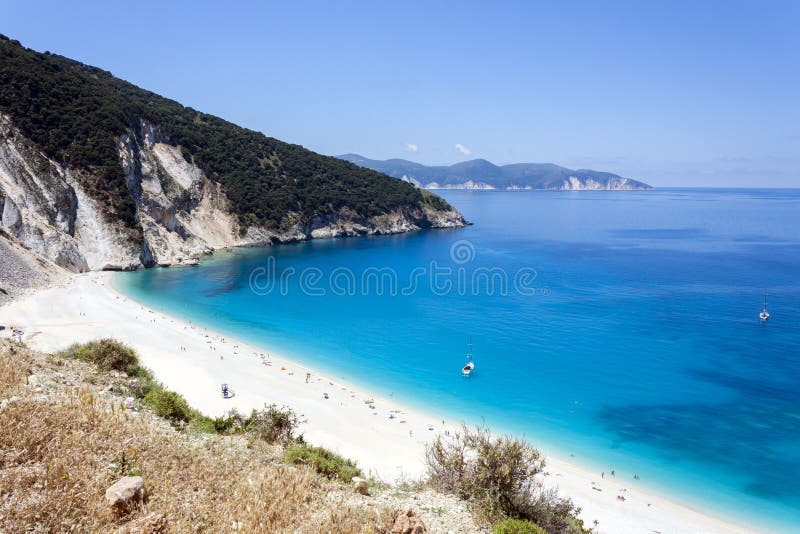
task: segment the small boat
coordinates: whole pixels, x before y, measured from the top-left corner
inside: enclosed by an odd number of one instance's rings
[[[228,384],[224,383],[222,384],[221,385],[221,393],[223,398],[228,399],[232,398],[234,395],[233,391],[230,388]]]
[[[467,362],[462,368],[462,375],[465,377],[469,377],[473,371],[475,367],[474,363],[472,360],[472,347],[471,338],[470,338],[468,346],[467,358]]]
[[[770,315],[767,310],[767,296],[765,293],[764,301],[764,305],[762,310],[759,315],[761,322],[765,322],[769,319]]]

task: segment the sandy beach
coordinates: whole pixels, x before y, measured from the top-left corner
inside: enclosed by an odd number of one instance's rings
[[[326,377],[264,348],[249,345],[148,308],[114,291],[111,282],[112,273],[90,273],[69,278],[60,283],[0,307],[0,325],[20,327],[24,332],[24,341],[38,350],[59,351],[71,343],[110,336],[134,346],[143,361],[167,387],[184,395],[191,405],[208,415],[220,415],[234,408],[246,412],[270,403],[289,406],[307,419],[301,430],[307,440],[357,460],[364,471],[388,482],[424,476],[424,445],[438,433],[459,425],[459,421],[445,421],[434,413],[422,413]],[[647,491],[636,482],[611,479],[543,452],[548,455],[546,484],[555,485],[582,508],[581,516],[589,527],[597,519],[599,533],[734,533],[755,532],[747,527],[736,525]],[[228,383],[235,397],[225,400],[220,394],[220,384]]]

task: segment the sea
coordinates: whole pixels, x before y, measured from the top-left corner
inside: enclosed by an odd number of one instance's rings
[[[522,437],[551,454],[624,481],[637,476],[641,484],[691,506],[770,532],[791,532],[800,522],[800,190],[756,189],[659,189],[652,191],[440,191],[473,224],[465,228],[421,231],[402,235],[320,240],[269,247],[233,249],[205,257],[200,267],[151,269],[116,275],[114,284],[124,293],[151,306],[277,352],[327,374],[421,410]],[[476,368],[469,379],[460,373],[470,351]],[[766,299],[770,319],[758,319]]]

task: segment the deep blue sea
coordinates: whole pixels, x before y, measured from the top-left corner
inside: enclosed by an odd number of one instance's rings
[[[462,229],[425,231],[399,236],[327,240],[265,248],[240,249],[216,254],[197,268],[159,269],[120,274],[115,280],[121,290],[152,306],[267,347],[350,382],[421,408],[522,435],[547,450],[598,471],[615,469],[619,479],[640,475],[642,482],[683,501],[782,532],[800,521],[800,190],[665,189],[639,192],[446,192],[442,194],[475,225]],[[459,374],[471,336],[476,372],[469,380]],[[767,291],[771,319],[764,325],[757,318]]]

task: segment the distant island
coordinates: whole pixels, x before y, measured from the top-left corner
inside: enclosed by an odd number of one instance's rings
[[[616,174],[586,169],[573,170],[550,163],[521,163],[498,166],[484,159],[476,159],[447,166],[428,166],[403,159],[373,160],[357,154],[345,154],[337,157],[344,160],[369,169],[375,170],[425,189],[513,190],[649,190],[654,188],[645,183],[620,176]]]

